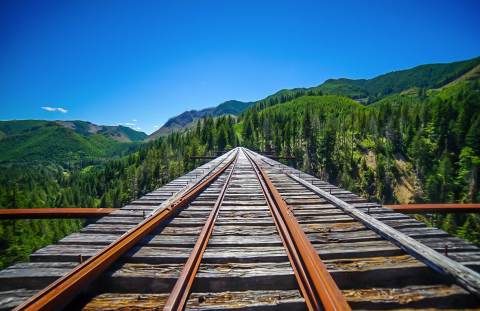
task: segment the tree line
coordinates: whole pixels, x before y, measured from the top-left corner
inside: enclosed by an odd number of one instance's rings
[[[0,208],[87,207],[121,207],[204,163],[205,160],[190,160],[190,156],[214,155],[216,151],[241,146],[273,151],[275,155],[295,155],[297,159],[292,165],[310,174],[363,196],[369,200],[387,204],[398,202],[395,190],[403,174],[397,163],[404,161],[407,171],[416,177],[418,184],[415,200],[419,202],[447,203],[452,202],[480,202],[478,183],[480,160],[480,92],[478,83],[468,82],[440,91],[419,90],[417,94],[396,97],[392,100],[385,100],[376,105],[364,106],[341,94],[332,95],[302,90],[261,101],[236,116],[226,115],[215,118],[209,115],[198,121],[195,127],[184,133],[175,133],[159,139],[124,157],[116,157],[107,161],[94,158],[85,158],[80,161],[60,162],[37,161],[26,163],[9,163],[1,165],[0,186]],[[0,222],[0,269],[19,261],[28,261],[28,255],[37,249],[53,243],[87,224],[85,220],[5,220]],[[453,234],[479,244],[480,218],[475,214],[437,215],[423,220]]]

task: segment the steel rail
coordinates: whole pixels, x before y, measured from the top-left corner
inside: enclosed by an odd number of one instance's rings
[[[238,154],[237,154],[231,170],[208,218],[192,251],[175,285],[163,309],[165,311],[176,310],[180,311],[184,309],[187,299],[188,299],[190,290],[209,240],[211,236],[215,222],[218,216],[218,213],[222,204],[232,176],[235,168]]]
[[[41,291],[14,309],[15,311],[26,310],[54,310],[65,306],[66,303],[86,285],[91,281],[123,254],[132,247],[152,230],[192,199],[204,188],[219,176],[225,169],[231,165],[236,157],[234,157],[215,173],[203,181],[197,184],[172,202],[170,202],[163,208],[158,210],[153,214],[142,222],[136,227],[126,233],[117,240],[99,252]]]
[[[0,219],[47,219],[80,218],[100,218],[106,216],[112,212],[119,210],[115,208],[29,208],[27,209],[4,209],[0,210]]]
[[[278,211],[275,207],[275,203],[272,199],[268,190],[264,183],[258,170],[255,166],[250,157],[245,153],[254,171],[272,215],[276,226],[290,262],[292,263],[292,269],[293,269],[303,297],[310,297],[315,296],[315,292],[309,291],[308,285],[306,286],[303,280],[308,280],[308,272],[305,271],[290,235],[289,236],[288,230]],[[321,305],[317,296],[314,301],[306,298],[306,303],[310,311],[311,310],[319,309]]]
[[[351,310],[347,302],[310,242],[296,220],[292,212],[289,211],[286,204],[264,170],[257,163],[252,156],[245,152],[246,155],[253,167],[274,217],[275,222],[281,236],[294,270],[302,292],[310,310]]]

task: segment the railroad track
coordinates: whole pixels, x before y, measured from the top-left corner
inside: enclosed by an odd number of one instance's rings
[[[23,302],[17,310],[52,309],[56,308],[94,310],[183,310],[229,309],[234,310],[287,310],[410,309],[443,308],[455,309],[480,308],[479,283],[480,257],[477,247],[434,228],[428,228],[422,223],[376,204],[368,203],[358,196],[243,148],[237,148],[120,209],[60,241],[58,245],[49,246],[32,254],[30,263],[17,264],[0,272],[0,309],[7,310]],[[447,244],[447,256],[443,255]]]

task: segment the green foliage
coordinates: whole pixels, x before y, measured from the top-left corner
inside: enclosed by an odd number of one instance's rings
[[[128,127],[126,127],[119,125],[121,126],[116,127],[116,129],[115,130],[119,132],[124,134],[126,136],[133,142],[138,141],[142,141],[148,137],[148,135],[143,132],[136,131]]]
[[[333,184],[355,192],[374,202],[393,203],[397,201],[394,190],[401,173],[395,157],[404,157],[408,173],[415,175],[424,193],[414,198],[419,202],[480,202],[480,195],[478,189],[480,158],[479,131],[480,113],[480,92],[478,83],[462,82],[450,87],[434,91],[425,89],[447,83],[479,62],[479,58],[471,61],[442,65],[429,65],[417,67],[411,70],[391,73],[369,80],[330,80],[322,86],[306,89],[282,90],[264,100],[250,106],[239,114],[240,122],[229,116],[205,116],[193,129],[182,134],[174,133],[145,145],[117,143],[100,135],[83,136],[54,123],[27,124],[11,123],[8,128],[1,122],[0,135],[7,136],[0,141],[0,158],[7,161],[0,165],[0,208],[42,207],[120,207],[193,169],[206,161],[200,160],[189,161],[189,156],[213,155],[216,150],[240,145],[273,151],[275,155],[293,155],[298,158],[292,165]],[[85,222],[65,220],[34,220],[30,221],[0,221],[0,269],[18,261],[28,261],[28,254],[43,246],[57,241],[67,234],[78,230]],[[434,215],[433,224],[450,233],[479,244],[480,216],[473,214],[461,215]],[[367,94],[370,100],[383,99],[373,105],[365,106],[347,97],[362,97]],[[74,123],[78,129],[86,129],[86,123]],[[222,109],[229,110],[234,103],[226,102]],[[20,159],[29,162],[12,161]]]
[[[447,64],[434,64],[422,65],[411,69],[392,72],[370,79],[353,80],[349,79],[327,80],[324,84],[329,85],[334,82],[337,84],[346,84],[358,87],[366,92],[373,100],[377,100],[389,95],[398,93],[415,87],[424,88],[438,88],[450,82],[469,71],[480,63],[480,57],[471,60],[451,63]],[[354,91],[359,92],[359,90]]]
[[[335,95],[344,95],[354,99],[368,98],[367,104],[372,104],[388,96],[397,94],[398,97],[401,92],[416,88],[423,90],[441,87],[461,76],[480,64],[480,57],[470,60],[444,64],[431,64],[423,65],[410,69],[392,72],[375,77],[371,79],[360,79],[356,80],[343,78],[339,79],[328,79],[322,84],[315,87],[307,88],[284,89],[264,99],[257,104],[262,106],[261,109],[280,103],[284,103],[299,97],[311,94],[320,95],[319,93]]]
[[[38,128],[48,123],[48,121],[38,120],[14,120],[12,121],[0,121],[0,131],[4,133],[5,136],[17,135],[25,132],[29,131],[34,128]]]
[[[132,141],[143,141],[147,136],[145,133],[136,131],[130,128],[122,126],[96,126],[89,122],[79,120],[69,121],[54,121],[32,120],[15,120],[13,121],[0,121],[0,138],[24,133],[34,131],[42,127],[47,126],[61,125],[62,126],[70,129],[76,133],[85,136],[110,132],[116,132],[124,134],[129,139]]]
[[[420,88],[414,93],[394,94],[371,106],[364,106],[342,95],[326,95],[320,96],[307,92],[298,91],[294,94],[282,92],[283,99],[271,98],[249,108],[240,116],[244,119],[235,127],[241,130],[244,146],[272,149],[276,155],[295,155],[297,159],[295,165],[304,171],[329,182],[362,195],[368,199],[386,204],[397,202],[395,188],[402,174],[397,166],[396,157],[403,157],[409,174],[415,175],[423,190],[415,193],[416,202],[480,202],[478,187],[480,159],[479,131],[480,101],[479,83],[463,82],[432,93]],[[472,233],[473,228],[480,226],[476,217],[470,217],[468,225],[465,218],[452,217],[440,218],[436,224],[452,234],[456,234],[476,242],[478,230]],[[366,153],[374,154],[373,164],[366,165]],[[256,113],[262,124],[254,126],[252,120]],[[291,100],[282,102],[290,96]]]
[[[139,149],[142,143],[121,143],[108,139],[101,135],[83,136],[55,123],[49,123],[44,126],[27,132],[22,134],[9,136],[0,141],[0,161],[26,161],[39,160],[62,161],[68,161],[84,159],[89,157],[104,158],[124,155]]]

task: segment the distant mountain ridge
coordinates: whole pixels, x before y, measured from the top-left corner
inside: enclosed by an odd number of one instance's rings
[[[210,114],[215,117],[227,114],[231,114],[234,115],[258,102],[243,102],[235,100],[230,100],[225,102],[224,102],[217,106],[200,110],[199,111],[195,110],[186,111],[179,115],[171,118],[159,129],[146,138],[145,141],[151,141],[163,136],[166,136],[174,132],[181,132],[193,128],[199,120]]]
[[[34,130],[53,122],[71,130],[79,134],[86,136],[101,134],[110,139],[121,142],[143,141],[148,135],[143,132],[136,131],[128,127],[120,126],[122,125],[115,126],[97,125],[87,121],[76,120],[72,121],[61,121],[59,120],[55,121],[33,120],[14,120],[10,121],[0,121],[0,139],[8,136],[20,134]]]
[[[30,128],[22,133],[5,137],[0,140],[0,163],[4,161],[31,161],[35,160],[62,161],[75,161],[87,158],[109,158],[115,156],[123,156],[136,151],[144,144],[141,142],[119,142],[108,138],[102,134],[83,135],[76,132],[55,122],[47,122],[46,124]]]

